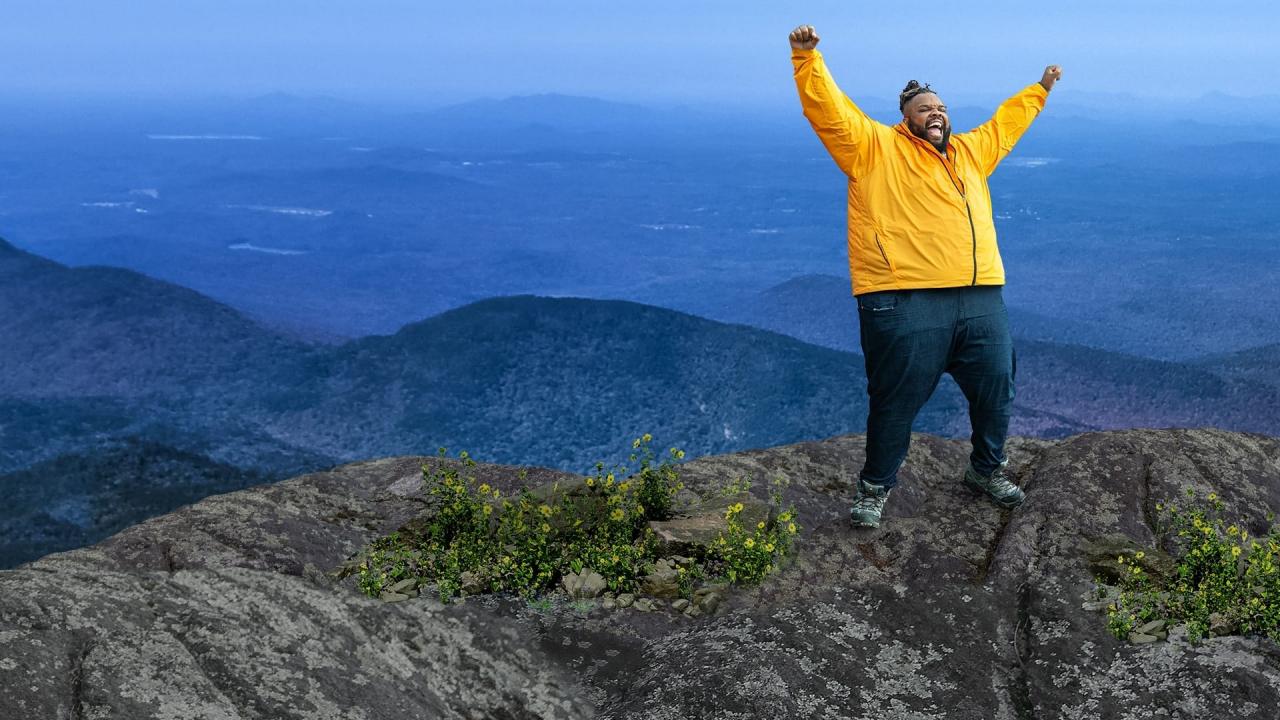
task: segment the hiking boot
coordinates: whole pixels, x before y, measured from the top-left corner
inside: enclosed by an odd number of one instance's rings
[[[1005,469],[1008,463],[1007,459],[987,477],[979,475],[970,462],[966,468],[963,479],[964,484],[974,490],[989,495],[1001,508],[1012,509],[1021,504],[1025,498],[1023,491],[1009,480],[1005,474]]]
[[[859,478],[858,489],[850,514],[851,519],[855,526],[861,526],[875,528],[879,527],[881,515],[891,490],[880,485],[870,484]]]

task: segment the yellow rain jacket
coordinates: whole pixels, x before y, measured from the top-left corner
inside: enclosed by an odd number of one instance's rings
[[[1048,92],[1039,82],[1029,85],[1001,104],[991,119],[973,130],[951,136],[946,158],[928,142],[913,135],[904,121],[891,127],[870,119],[840,91],[825,66],[821,53],[816,50],[793,50],[794,75],[804,114],[838,166],[848,177],[848,255],[854,296],[880,290],[1004,284],[1004,271],[997,245],[987,178],[1043,108]]]

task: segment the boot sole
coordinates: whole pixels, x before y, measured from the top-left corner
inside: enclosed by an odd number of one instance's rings
[[[878,521],[873,523],[869,521],[859,519],[851,514],[850,519],[852,523],[855,527],[859,527],[878,528],[880,524]]]

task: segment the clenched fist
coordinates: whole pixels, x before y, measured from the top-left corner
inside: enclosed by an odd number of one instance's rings
[[[789,36],[790,44],[793,49],[798,49],[811,50],[815,48],[820,39],[812,25],[802,25],[794,29]]]
[[[1050,65],[1045,70],[1040,83],[1047,91],[1052,90],[1054,85],[1061,77],[1061,68],[1057,65]]]

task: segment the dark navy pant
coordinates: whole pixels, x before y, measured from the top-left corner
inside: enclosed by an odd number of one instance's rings
[[[935,289],[888,290],[862,294],[857,299],[870,402],[866,438],[866,460],[859,477],[870,483],[893,487],[897,482],[897,472],[907,454],[913,421],[935,389],[944,372],[951,374],[968,400],[973,449],[969,459],[977,472],[987,476],[1005,460],[1004,449],[1015,391],[1016,360],[1001,286],[990,285]]]

